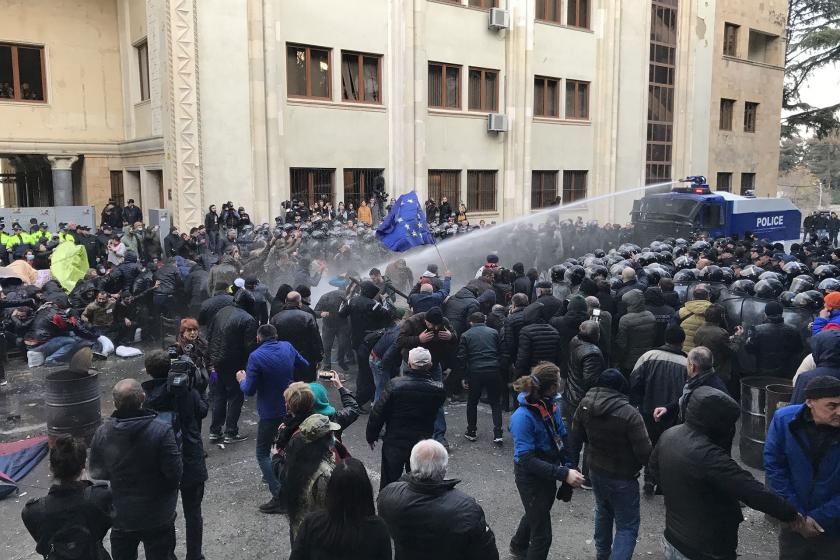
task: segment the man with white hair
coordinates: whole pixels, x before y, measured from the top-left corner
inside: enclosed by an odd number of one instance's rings
[[[373,449],[384,426],[386,431],[383,438],[380,489],[399,479],[410,466],[409,461],[412,448],[418,441],[432,437],[436,418],[438,411],[445,401],[445,393],[442,383],[434,381],[431,376],[432,360],[431,353],[426,348],[418,347],[409,351],[408,362],[409,367],[404,375],[393,379],[376,402],[369,416],[366,432],[366,440]]]
[[[395,545],[395,557],[401,560],[417,560],[434,557],[440,560],[458,559],[497,560],[499,556],[493,532],[487,524],[483,510],[475,499],[454,488],[461,481],[454,479],[445,479],[448,462],[448,454],[443,444],[431,439],[425,439],[415,444],[410,453],[411,472],[380,491],[377,500],[379,514],[385,521]]]

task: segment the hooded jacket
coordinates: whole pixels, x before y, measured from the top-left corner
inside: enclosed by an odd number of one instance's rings
[[[535,302],[523,310],[523,321],[526,326],[521,328],[519,336],[515,369],[518,375],[526,375],[530,373],[531,368],[541,361],[548,361],[558,365],[561,361],[560,344],[560,336],[554,328],[548,324],[545,316],[546,310],[545,306],[539,302]]]
[[[377,500],[379,514],[386,522],[395,547],[395,557],[401,560],[423,560],[432,557],[442,560],[497,560],[499,556],[493,532],[487,524],[483,510],[476,500],[454,488],[460,480],[426,480],[407,474],[398,481],[390,484],[380,491]]]
[[[135,281],[142,271],[142,267],[137,261],[138,259],[137,252],[130,250],[125,251],[125,257],[123,262],[115,267],[109,276],[110,289],[114,292],[122,290],[132,290]]]
[[[835,310],[830,313],[829,319],[823,318],[818,316],[813,320],[812,327],[812,335],[815,335],[824,330],[840,330],[840,310]]]
[[[161,527],[174,521],[178,490],[183,468],[182,458],[171,424],[158,419],[156,412],[144,408],[134,412],[126,413],[115,412],[97,429],[91,442],[89,460],[90,474],[93,479],[110,481],[115,512],[112,528],[136,531]]]
[[[468,325],[467,320],[472,313],[479,311],[480,305],[477,295],[477,289],[472,286],[466,286],[447,299],[443,310],[445,319],[446,317],[459,335],[466,330]]]
[[[687,353],[695,347],[694,336],[697,330],[705,323],[704,314],[707,308],[713,304],[708,300],[690,300],[678,311],[678,322],[685,332],[686,337],[683,346],[683,351]]]
[[[735,560],[738,540],[738,527],[743,520],[739,500],[754,509],[767,513],[785,522],[793,521],[797,513],[795,508],[767,489],[737,463],[719,443],[732,430],[740,412],[738,404],[728,396],[710,387],[698,388],[688,406],[685,423],[669,429],[661,436],[650,458],[651,472],[663,490],[666,509],[665,538],[680,552],[693,560]]]
[[[727,382],[732,378],[733,361],[736,359],[736,353],[740,346],[739,338],[730,342],[730,335],[724,328],[712,323],[704,323],[697,331],[694,338],[695,346],[706,346],[712,353],[716,372],[721,379]]]
[[[642,354],[655,347],[656,329],[656,320],[654,316],[644,305],[644,296],[640,290],[630,290],[622,297],[622,301],[628,311],[619,320],[618,330],[615,341],[616,350],[614,354],[616,362],[625,375],[629,374]]]
[[[597,473],[612,479],[634,480],[643,466],[647,464],[652,448],[643,419],[639,413],[630,403],[626,395],[614,389],[606,387],[594,387],[588,391],[578,406],[573,419],[570,439],[577,442],[587,442],[589,468]]]
[[[586,338],[582,333],[571,340],[569,347],[569,357],[567,367],[568,375],[563,392],[563,400],[569,405],[571,410],[575,410],[583,398],[594,385],[599,375],[606,367],[602,353],[596,343]]]
[[[558,332],[560,339],[560,364],[561,370],[565,370],[570,359],[570,353],[569,349],[570,341],[578,334],[580,324],[589,318],[588,308],[584,298],[576,293],[569,299],[566,314],[550,318],[549,323]]]
[[[204,326],[209,326],[216,314],[224,308],[233,305],[233,297],[229,294],[225,292],[220,292],[205,300],[201,305],[198,318],[199,325]]]
[[[777,317],[768,317],[767,322],[756,326],[746,342],[745,348],[747,352],[755,355],[756,363],[756,370],[767,376],[792,378],[803,356],[803,346],[802,339],[796,327],[784,323],[782,315]]]
[[[767,486],[774,492],[796,508],[801,515],[812,517],[826,532],[829,537],[836,538],[840,537],[840,461],[840,429],[834,428],[824,434],[829,442],[821,456],[812,456],[815,443],[812,435],[817,431],[807,406],[800,404],[785,407],[777,411],[769,428],[764,449],[764,460]]]
[[[812,378],[823,376],[829,376],[840,379],[840,331],[830,330],[819,333],[811,339],[812,355],[816,365],[815,369],[800,374],[797,378],[791,404],[800,404],[805,402],[805,389]]]
[[[208,414],[208,400],[198,390],[192,389],[181,396],[175,396],[168,389],[167,378],[154,378],[141,383],[146,396],[145,406],[157,412],[166,411],[176,412],[180,429],[183,472],[181,483],[184,487],[206,481],[208,477],[201,434],[201,422]]]
[[[531,403],[527,401],[525,393],[520,393],[517,398],[519,405],[511,416],[509,428],[514,441],[514,463],[523,475],[550,480],[561,481],[566,478],[569,468],[564,463],[566,459],[566,442],[567,432],[561,416],[560,408],[556,398],[538,403]],[[554,440],[542,418],[543,411],[550,417],[563,444],[563,450],[558,450]]]

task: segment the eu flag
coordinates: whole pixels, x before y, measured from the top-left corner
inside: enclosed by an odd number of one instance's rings
[[[384,221],[376,230],[376,235],[391,251],[404,252],[416,246],[434,244],[434,238],[430,231],[422,208],[416,193],[412,192],[399,196]]]

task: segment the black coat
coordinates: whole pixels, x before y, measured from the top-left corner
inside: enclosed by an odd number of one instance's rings
[[[136,253],[132,256],[126,256],[125,260],[114,268],[109,276],[109,289],[114,293],[121,290],[125,290],[132,291],[135,281],[141,273],[143,267],[138,263]]]
[[[157,270],[154,275],[154,279],[161,284],[154,290],[154,294],[176,296],[183,290],[183,280],[177,267],[174,263],[170,263]]]
[[[599,375],[605,368],[604,358],[600,349],[595,343],[584,339],[579,335],[571,340],[569,346],[569,356],[567,368],[568,375],[563,393],[563,398],[574,410],[586,394],[595,384]]]
[[[314,374],[317,364],[323,360],[323,344],[317,323],[312,314],[305,311],[296,306],[286,305],[281,311],[270,319],[270,324],[274,325],[278,333],[278,340],[289,342],[309,363],[307,373]]]
[[[480,304],[474,291],[469,288],[464,287],[446,300],[444,307],[444,316],[452,325],[458,335],[467,329],[469,315],[480,310]]]
[[[518,375],[526,375],[530,373],[531,368],[541,361],[548,361],[558,365],[561,359],[560,344],[560,337],[556,330],[548,324],[541,314],[545,307],[540,303],[534,303],[525,309],[523,320],[526,325],[520,331],[515,369]]]
[[[339,311],[344,300],[344,289],[337,289],[326,293],[320,297],[314,308],[315,313],[320,317],[321,312],[329,313],[328,317],[322,319],[322,324],[324,328],[335,330],[347,327],[348,323],[347,319],[340,316]]]
[[[767,489],[730,457],[728,449],[720,445],[720,440],[732,430],[740,412],[736,401],[707,387],[696,390],[688,406],[685,423],[667,430],[660,438],[650,458],[650,467],[664,494],[666,510],[665,538],[684,555],[695,560],[735,560],[738,538],[738,526],[743,520],[739,500],[754,509],[765,512],[783,521],[792,521],[797,513],[795,508]]]
[[[756,326],[748,338],[746,344],[745,349],[756,357],[756,369],[763,375],[778,377],[792,378],[800,362],[803,351],[803,344],[798,331],[794,326],[786,324],[779,318]]]
[[[552,317],[548,322],[558,333],[560,337],[560,369],[565,373],[569,360],[569,345],[571,340],[578,335],[580,324],[589,319],[587,308],[585,301],[575,295],[569,302],[568,310],[565,315]]]
[[[182,474],[182,459],[171,424],[158,419],[154,411],[143,409],[134,413],[122,414],[115,411],[95,432],[90,448],[89,461],[91,478],[111,481],[115,513],[113,524],[114,529],[139,530],[156,528],[174,521],[178,490]]]
[[[466,375],[484,372],[499,372],[500,340],[500,334],[494,329],[485,325],[476,325],[469,328],[460,338],[457,354],[457,364]]]
[[[520,276],[516,277],[513,283],[513,294],[521,293],[526,295],[530,301],[532,297],[533,287],[531,280],[525,275]]]
[[[201,305],[198,320],[200,326],[209,326],[216,314],[224,308],[233,305],[233,297],[229,294],[224,292],[216,294],[203,302]]]
[[[502,368],[505,369],[516,362],[518,349],[519,335],[523,325],[524,313],[524,309],[517,309],[510,314],[505,320],[501,332],[501,360]]]
[[[95,556],[89,560],[104,560],[110,558],[101,542],[111,527],[113,511],[111,490],[106,482],[77,481],[65,484],[55,484],[51,486],[47,495],[43,497],[30,499],[25,505],[21,515],[24,524],[36,543],[36,552],[46,557],[50,552],[50,542],[54,535],[62,529],[74,525],[86,528],[90,532],[91,538],[99,542],[95,547]]]
[[[146,396],[145,407],[158,412],[170,411],[177,413],[177,419],[180,429],[183,470],[181,485],[187,487],[207,480],[208,476],[205,460],[205,456],[201,435],[201,422],[208,414],[208,403],[207,398],[200,394],[198,390],[192,389],[181,396],[176,396],[168,391],[167,378],[146,380],[142,385]]]
[[[445,392],[441,383],[433,381],[428,373],[408,370],[405,375],[395,378],[384,390],[371,411],[366,429],[366,438],[369,444],[378,440],[382,427],[386,428],[383,443],[410,450],[418,441],[432,437],[434,430],[434,422],[438,411],[445,401]]]
[[[366,334],[387,326],[391,321],[390,312],[379,302],[373,300],[371,295],[366,295],[363,289],[363,293],[355,297],[347,304],[342,307],[339,315],[344,318],[349,317],[351,322],[351,342],[354,349],[358,349],[362,343]],[[368,290],[368,294],[376,294]]]
[[[387,525],[395,546],[396,558],[400,560],[425,560],[430,557],[439,560],[497,560],[499,556],[493,532],[487,524],[483,510],[475,499],[455,489],[458,480],[435,481],[418,479],[410,475],[406,475],[398,481],[390,484],[381,490],[377,498],[378,510]]]
[[[257,322],[252,315],[243,309],[233,305],[221,309],[213,319],[208,328],[208,359],[218,368],[224,368],[234,372],[245,368],[250,353],[256,345]]]
[[[132,207],[127,206],[123,208],[122,215],[124,222],[130,226],[132,226],[137,222],[142,222],[142,212],[140,208],[136,206]]]
[[[209,292],[207,282],[209,273],[199,266],[195,266],[186,277],[183,288],[186,295],[189,299],[189,307],[195,309],[199,309],[204,301],[208,299]]]

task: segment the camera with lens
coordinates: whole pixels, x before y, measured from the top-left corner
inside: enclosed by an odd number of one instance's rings
[[[196,376],[198,369],[188,354],[192,349],[192,345],[188,344],[184,349],[184,354],[179,354],[177,347],[171,345],[168,349],[168,353],[170,361],[170,368],[167,383],[168,388],[171,393],[180,394],[187,393],[196,386]]]
[[[386,202],[388,199],[388,194],[385,190],[385,179],[381,176],[377,176],[374,180],[373,188],[374,194],[378,201],[382,202]]]

